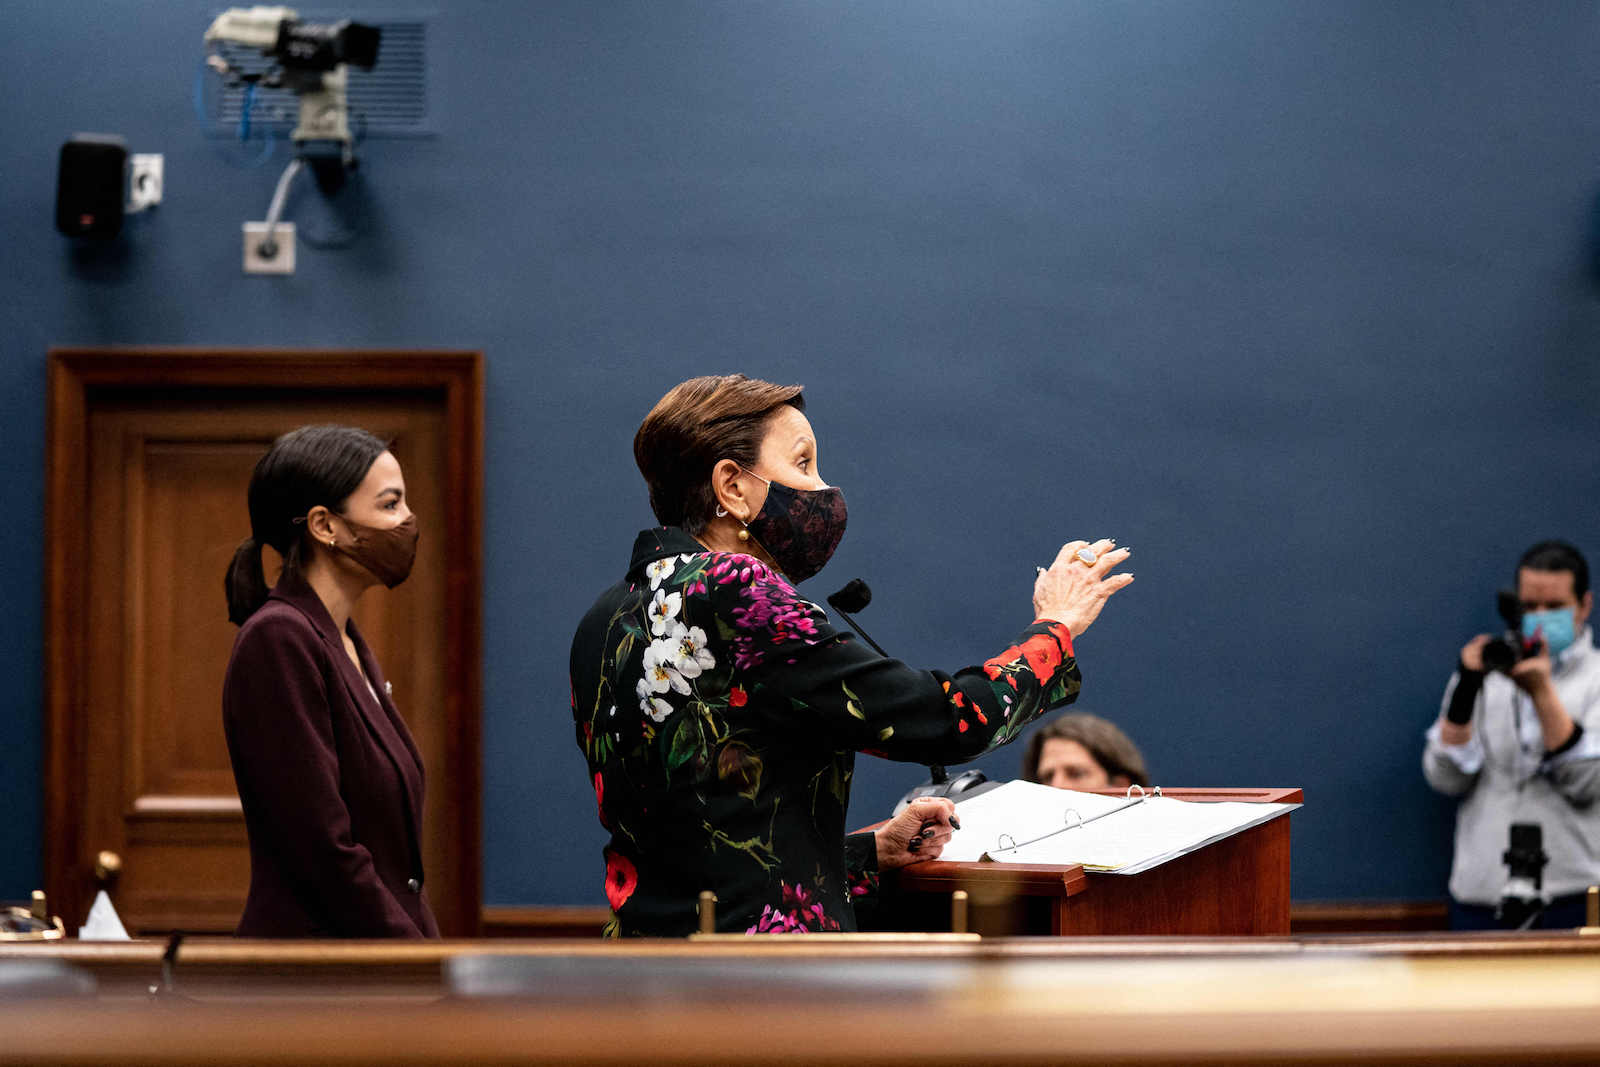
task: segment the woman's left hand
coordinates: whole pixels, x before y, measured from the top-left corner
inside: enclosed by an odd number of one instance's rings
[[[927,797],[911,801],[904,810],[875,832],[879,870],[887,870],[938,857],[954,832],[951,821],[955,813],[955,805],[949,799]]]

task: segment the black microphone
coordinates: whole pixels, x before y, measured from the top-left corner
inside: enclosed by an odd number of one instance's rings
[[[843,612],[858,612],[865,609],[870,604],[872,597],[870,588],[863,579],[855,578],[848,582],[844,587],[827,597],[828,604]]]
[[[888,657],[888,653],[870,637],[850,614],[864,609],[870,604],[872,596],[870,588],[863,579],[854,578],[839,590],[827,597],[827,601],[866,642],[881,655]],[[941,765],[934,764],[929,766],[932,785],[943,785],[949,781],[947,770]]]
[[[888,656],[884,649],[876,643],[852,617],[851,613],[858,612],[864,609],[870,604],[872,595],[870,588],[861,578],[854,578],[843,587],[827,597],[827,601],[866,642],[881,655]]]

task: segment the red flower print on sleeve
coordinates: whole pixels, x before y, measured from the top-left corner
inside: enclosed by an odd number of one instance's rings
[[[613,911],[619,910],[631,896],[636,888],[638,879],[635,865],[625,857],[607,848],[605,852],[606,866],[606,895]]]
[[[1048,632],[1055,637],[1064,656],[1069,657],[1073,655],[1073,640],[1071,632],[1064,624],[1051,622],[1048,627]]]
[[[1019,646],[1012,646],[984,663],[984,670],[989,678],[996,679],[1018,660],[1024,660],[1035,677],[1042,683],[1048,683],[1072,649],[1070,632],[1062,625],[1056,623],[1050,625],[1048,634],[1033,634]],[[1007,680],[1016,689],[1015,681],[1008,675]]]
[[[1055,639],[1048,635],[1034,635],[1027,639],[1020,648],[1034,676],[1042,683],[1047,683],[1062,662],[1061,650]]]
[[[1005,668],[1017,660],[1021,655],[1021,649],[1017,646],[1011,646],[983,664],[986,675],[992,680],[1000,676]]]
[[[962,719],[958,721],[958,729],[963,733],[970,727],[965,717],[969,715],[975,716],[979,723],[986,725],[988,721],[980,706],[975,702],[969,702],[965,693],[958,690],[950,694],[951,703],[961,712]]]

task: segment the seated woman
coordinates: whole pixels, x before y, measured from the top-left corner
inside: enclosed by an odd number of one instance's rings
[[[223,723],[248,834],[251,862],[249,892],[237,934],[248,937],[438,937],[438,930],[422,888],[420,833],[424,786],[421,758],[373,655],[350,616],[363,594],[374,585],[397,586],[410,573],[419,537],[399,464],[382,440],[362,430],[344,426],[306,426],[281,436],[256,466],[247,492],[252,533],[239,547],[226,577],[229,619],[240,626],[223,682]],[[284,562],[277,585],[266,589],[261,546],[270,545]]]
[[[1072,644],[1132,575],[1111,573],[1129,554],[1108,541],[1068,543],[1035,580],[1031,621],[992,658],[950,674],[914,669],[862,646],[794,587],[824,566],[845,530],[843,495],[819,476],[818,447],[798,386],[781,386],[733,375],[695,378],[672,389],[647,416],[634,438],[634,452],[660,526],[640,533],[622,579],[602,594],[577,628],[571,658],[574,720],[610,841],[604,850],[611,934],[681,936],[695,930],[698,893],[715,891],[719,931],[750,932],[854,930],[853,898],[872,892],[878,870],[936,856],[951,833],[952,804],[943,798],[916,801],[876,833],[845,836],[845,822],[855,751],[916,763],[958,763],[1014,739],[1039,713],[1074,699],[1081,683]]]
[[[1090,790],[1126,787],[1135,784],[1148,788],[1150,781],[1142,755],[1126,734],[1109,721],[1089,713],[1069,712],[1049,721],[1031,735],[1025,748],[1021,775],[1024,780],[1063,789]]]

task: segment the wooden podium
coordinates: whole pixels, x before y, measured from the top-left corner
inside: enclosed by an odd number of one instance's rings
[[[996,862],[923,862],[885,875],[882,929],[948,931],[951,892],[964,889],[969,897],[969,930],[988,936],[1043,935],[1165,935],[1210,936],[1288,935],[1290,931],[1290,824],[1283,815],[1136,875],[1092,873],[1077,865],[1012,864]],[[1230,789],[1164,788],[1164,796],[1180,800],[1301,803],[1304,793],[1296,788]]]

